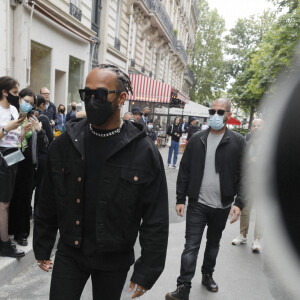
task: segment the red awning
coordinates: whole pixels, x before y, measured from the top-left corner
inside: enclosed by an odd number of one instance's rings
[[[227,121],[227,124],[232,125],[241,125],[241,122],[238,120],[232,117]]]
[[[171,93],[172,87],[167,84],[153,79],[140,74],[129,74],[130,79],[132,84],[133,94],[127,95],[127,100],[131,100],[151,102],[168,103],[170,102]]]
[[[179,92],[178,91],[178,96],[177,96],[179,100],[180,100],[186,103],[189,103],[189,98],[183,94]]]

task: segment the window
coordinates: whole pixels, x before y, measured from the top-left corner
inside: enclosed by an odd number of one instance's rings
[[[69,74],[68,95],[68,103],[69,105],[72,101],[73,102],[81,103],[78,90],[83,87],[83,81],[84,65],[84,61],[81,60],[72,56],[70,56],[69,63]]]
[[[35,92],[39,91],[42,87],[46,86],[46,87],[50,88],[51,61],[51,49],[43,45],[33,41],[31,41],[31,59],[30,88]]]

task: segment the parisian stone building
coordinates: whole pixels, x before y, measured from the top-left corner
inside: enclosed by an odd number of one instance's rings
[[[0,75],[10,75],[19,80],[21,88],[29,86],[37,93],[42,86],[50,87],[51,98],[55,104],[69,105],[73,101],[80,103],[78,89],[84,87],[84,80],[90,69],[101,63],[111,63],[117,65],[126,72],[136,76],[135,87],[136,91],[143,89],[147,83],[149,92],[154,86],[158,86],[157,91],[163,90],[165,94],[159,96],[150,92],[148,96],[143,94],[136,100],[134,95],[129,98],[124,110],[130,110],[133,105],[150,106],[152,115],[159,114],[170,115],[170,98],[177,103],[189,103],[189,90],[193,83],[193,75],[188,66],[191,62],[195,39],[195,35],[198,18],[198,0],[192,0],[9,0],[1,0],[0,5],[0,31],[3,38],[0,47],[0,54],[2,58],[0,64]],[[168,101],[161,101],[163,96]],[[164,123],[170,122],[169,117]]]

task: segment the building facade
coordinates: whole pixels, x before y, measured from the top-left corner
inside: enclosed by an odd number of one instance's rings
[[[0,55],[6,59],[0,62],[0,75],[10,75],[19,80],[21,88],[29,86],[37,93],[44,85],[50,89],[52,101],[57,105],[61,103],[67,106],[73,101],[81,104],[78,93],[78,89],[84,87],[84,80],[89,70],[101,63],[109,63],[117,65],[124,71],[133,75],[140,75],[144,82],[151,78],[158,86],[163,83],[169,87],[168,102],[163,104],[153,92],[129,99],[124,107],[123,112],[130,110],[132,106],[150,106],[152,116],[161,111],[166,111],[162,107],[168,108],[168,115],[172,107],[184,107],[184,103],[189,103],[189,90],[194,80],[193,75],[188,66],[191,62],[198,19],[198,0],[34,0],[5,0],[0,2],[0,26],[4,39],[0,47]],[[135,92],[145,87],[140,84]],[[169,121],[168,117],[165,123]]]
[[[77,90],[84,85],[84,80],[90,68],[91,62],[91,45],[93,45],[96,34],[92,29],[92,0],[36,0],[32,1],[12,0],[0,1],[4,9],[0,8],[0,18],[5,34],[5,42],[0,50],[6,56],[5,65],[1,63],[0,68],[1,76],[8,75],[18,79],[21,88],[28,87],[32,88],[35,93],[39,93],[41,87],[48,87],[51,94],[51,99],[56,105],[63,104],[67,106],[73,101],[81,105]]]
[[[99,62],[116,64],[129,74],[138,74],[146,77],[140,82],[146,82],[150,77],[160,83],[165,83],[172,87],[172,95],[183,102],[189,103],[189,90],[194,81],[193,75],[188,66],[191,62],[199,13],[197,0],[124,0],[101,0],[100,43],[98,58]],[[132,106],[150,106],[152,116],[154,117],[156,108],[169,107],[172,98],[170,92],[169,103],[162,103],[158,101],[156,95],[151,94],[144,95],[144,99],[140,96],[135,99],[131,97],[124,107],[123,112],[130,110]],[[139,91],[146,86],[138,86]]]

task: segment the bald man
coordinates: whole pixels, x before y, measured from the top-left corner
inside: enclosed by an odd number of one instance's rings
[[[202,269],[202,283],[210,292],[218,292],[218,287],[212,276],[216,263],[221,237],[229,216],[231,218],[230,223],[237,221],[244,205],[239,186],[241,170],[242,155],[245,143],[244,137],[238,133],[230,130],[225,126],[232,114],[229,100],[221,98],[214,101],[209,112],[209,123],[210,129],[195,133],[189,141],[181,161],[177,181],[177,187],[176,191],[177,197],[176,211],[179,217],[184,215],[186,196],[189,201],[186,218],[186,240],[181,259],[180,275],[177,280],[177,290],[166,295],[166,300],[188,300],[191,287],[191,282],[195,273],[198,254],[203,233],[207,225],[207,240]]]
[[[248,146],[247,149],[248,158],[247,160],[250,165],[256,161],[259,149],[259,145],[257,140],[257,136],[263,128],[264,122],[262,119],[254,119],[252,123],[251,129],[251,133],[245,137]],[[232,244],[238,246],[247,243],[247,237],[249,226],[250,217],[251,211],[253,205],[253,201],[250,200],[246,207],[242,211],[240,221],[240,235],[233,239]],[[256,208],[256,217],[254,233],[254,240],[251,247],[253,252],[259,253],[261,250],[261,241],[263,230],[261,223],[260,211]]]

